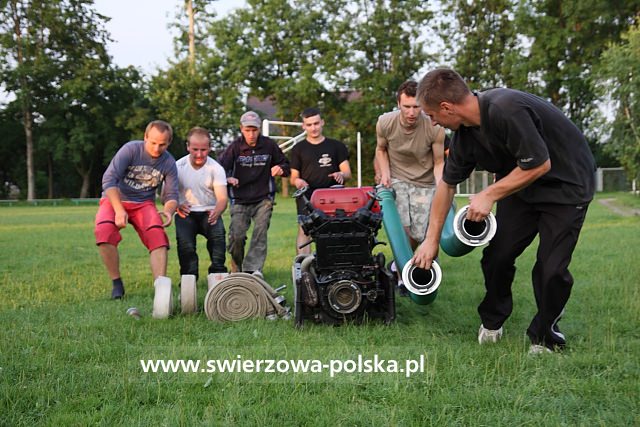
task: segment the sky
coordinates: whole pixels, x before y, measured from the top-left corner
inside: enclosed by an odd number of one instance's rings
[[[95,10],[111,19],[105,26],[114,42],[108,44],[108,50],[115,64],[122,67],[133,65],[140,68],[146,73],[152,73],[159,67],[164,67],[173,53],[173,32],[168,28],[170,23],[174,21],[179,6],[184,5],[184,0],[94,0]],[[213,3],[218,16],[223,16],[231,10],[245,5],[245,0],[219,0]]]

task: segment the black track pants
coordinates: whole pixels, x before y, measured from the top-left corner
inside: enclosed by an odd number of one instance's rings
[[[536,204],[526,203],[515,194],[498,202],[496,215],[498,231],[484,251],[481,263],[485,280],[486,294],[478,309],[483,325],[489,329],[497,329],[504,323],[511,313],[513,305],[511,288],[515,273],[515,261],[538,234],[540,242],[537,253],[537,258],[532,273],[532,280],[537,307],[537,311],[527,331],[532,342],[550,347],[565,345],[565,339],[556,327],[571,293],[573,278],[568,269],[586,214],[588,205]]]

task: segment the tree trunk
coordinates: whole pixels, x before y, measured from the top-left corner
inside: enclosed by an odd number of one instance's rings
[[[195,21],[192,0],[186,0],[186,5],[187,13],[189,21],[188,40],[189,46],[189,64],[191,73],[194,74],[195,72]]]
[[[49,199],[53,199],[53,161],[51,153],[47,153],[48,179],[48,197]]]
[[[26,143],[27,182],[27,200],[32,200],[36,198],[35,185],[35,172],[33,159],[34,147],[33,134],[32,130],[33,124],[33,118],[31,110],[31,94],[28,82],[25,76],[20,76],[20,89],[22,92],[22,105],[23,121]],[[24,59],[21,17],[18,10],[18,2],[15,0],[9,3],[13,24],[13,28],[16,41],[16,59],[18,67],[22,67],[24,63]]]
[[[27,173],[27,200],[33,200],[36,198],[35,185],[35,174],[33,158],[34,148],[32,125],[32,116],[31,111],[26,107],[24,113],[24,126],[26,142],[26,151]]]
[[[90,172],[86,172],[81,174],[82,179],[82,183],[79,196],[81,198],[86,198],[88,197],[90,181]]]

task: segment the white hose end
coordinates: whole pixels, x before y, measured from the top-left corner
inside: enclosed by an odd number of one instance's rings
[[[172,315],[173,305],[171,283],[171,279],[164,276],[158,276],[154,282],[154,286],[155,290],[153,306],[152,317],[156,319],[165,319]]]
[[[406,263],[402,271],[402,278],[404,285],[409,292],[418,295],[427,295],[431,294],[437,290],[442,280],[442,271],[438,263],[434,259],[431,269],[428,270],[417,267],[410,262]]]
[[[180,296],[181,310],[182,314],[191,314],[197,312],[197,289],[196,276],[194,275],[189,274],[181,276],[180,289]]]
[[[496,218],[492,212],[482,221],[478,222],[470,221],[466,219],[467,212],[469,208],[469,204],[458,210],[454,217],[453,228],[455,236],[463,243],[469,246],[476,247],[482,246],[488,243],[495,235],[497,228]]]

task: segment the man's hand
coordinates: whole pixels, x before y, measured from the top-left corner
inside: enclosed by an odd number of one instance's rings
[[[271,175],[274,177],[283,175],[284,171],[283,170],[279,165],[276,165],[271,168]]]
[[[297,189],[301,189],[309,186],[307,182],[303,179],[301,178],[297,178],[295,181],[295,185]]]
[[[338,171],[330,174],[328,176],[334,179],[338,184],[342,185],[344,182],[344,175],[342,172]]]
[[[391,186],[391,180],[390,175],[385,173],[381,173],[380,176],[379,183],[385,187],[390,188]]]
[[[228,177],[227,179],[227,183],[233,186],[233,187],[237,187],[239,185],[239,181],[237,178],[233,177]]]
[[[177,210],[177,214],[182,218],[186,218],[190,213],[190,205],[189,203],[185,203],[181,205],[180,205]]]
[[[470,221],[479,222],[483,221],[490,213],[492,209],[494,202],[492,199],[482,192],[470,196],[470,201],[468,211],[467,209],[466,219]]]
[[[128,222],[128,215],[126,211],[127,210],[121,209],[123,210],[117,210],[115,213],[115,225],[120,229],[125,228]]]
[[[170,226],[172,222],[173,216],[173,212],[165,211],[160,211],[159,214],[163,220],[162,226],[165,228]]]
[[[438,245],[425,240],[416,250],[413,257],[410,262],[414,265],[420,268],[428,270],[432,267],[433,260],[437,257],[438,253]]]
[[[221,214],[215,211],[217,210],[212,210],[208,211],[208,223],[212,225],[216,224],[218,219],[220,215]]]

